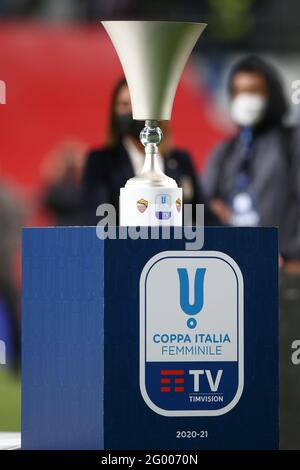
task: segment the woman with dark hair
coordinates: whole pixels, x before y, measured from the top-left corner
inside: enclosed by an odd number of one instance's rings
[[[114,206],[118,216],[119,208],[119,198],[120,188],[124,186],[127,180],[141,172],[144,162],[144,148],[140,142],[139,135],[145,124],[141,121],[137,121],[132,118],[132,111],[129,90],[124,78],[115,87],[112,98],[107,146],[101,149],[92,150],[88,157],[83,178],[83,188],[85,223],[92,225],[98,224],[100,218],[96,216],[96,208],[103,203],[108,203]],[[164,139],[159,147],[159,163],[166,174],[177,181],[178,185],[183,189],[184,204],[204,204],[204,197],[190,157],[186,152],[172,148],[170,130],[167,122],[159,122],[164,135]],[[208,210],[205,214],[205,222],[213,225],[216,221],[215,216]]]

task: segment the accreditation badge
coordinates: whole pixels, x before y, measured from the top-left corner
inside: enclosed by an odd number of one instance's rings
[[[144,400],[149,407],[158,414],[166,416],[215,416],[225,414],[237,404],[242,394],[244,381],[243,288],[243,279],[242,274],[236,262],[224,253],[212,251],[169,251],[160,253],[149,260],[143,269],[140,280],[140,389]]]

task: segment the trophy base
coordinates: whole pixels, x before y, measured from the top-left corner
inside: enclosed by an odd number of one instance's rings
[[[277,230],[270,228],[205,228],[205,250],[193,251],[183,250],[190,238],[176,239],[173,228],[169,239],[123,239],[118,231],[116,238],[98,239],[94,227],[53,227],[47,228],[25,228],[23,234],[22,383],[22,449],[107,450],[144,450],[197,451],[200,459],[201,450],[217,450],[278,449],[278,389]],[[181,308],[180,292],[197,299],[199,290],[196,272],[199,267],[206,268],[203,296],[203,310],[194,317]],[[195,330],[186,324],[189,318],[199,321]],[[189,277],[186,285],[179,275],[183,268]],[[229,333],[231,342],[222,342],[220,334]],[[243,385],[241,398],[236,398],[241,380]],[[242,281],[238,270],[242,273],[245,297],[241,291]],[[194,380],[197,371],[200,377],[198,387]],[[240,307],[246,312],[243,323]],[[234,409],[227,406],[233,399]]]
[[[120,226],[182,226],[182,188],[176,188],[130,186],[121,189],[120,194]]]

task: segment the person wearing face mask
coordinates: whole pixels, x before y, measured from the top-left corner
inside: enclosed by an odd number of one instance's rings
[[[273,66],[256,56],[249,56],[242,59],[234,65],[229,77],[230,109],[231,118],[237,127],[237,132],[231,139],[217,147],[210,158],[202,178],[203,186],[212,209],[225,224],[236,226],[279,226],[280,252],[287,265],[298,266],[300,271],[300,129],[296,127],[288,127],[284,125],[283,120],[288,108],[279,76]]]
[[[112,98],[107,146],[101,149],[94,149],[89,153],[84,171],[82,184],[83,193],[84,224],[95,225],[100,221],[96,214],[96,208],[103,203],[112,204],[116,210],[118,223],[120,188],[124,187],[127,180],[140,173],[143,167],[145,155],[145,150],[139,139],[140,132],[144,126],[144,122],[133,120],[129,90],[124,78],[115,87]],[[204,204],[204,196],[190,157],[186,152],[172,148],[170,131],[167,122],[160,122],[164,137],[159,148],[159,163],[166,175],[174,179],[183,190],[184,204]],[[205,224],[216,225],[218,221],[215,216],[209,209],[205,207]],[[189,221],[190,226],[193,221]]]
[[[287,110],[287,105],[280,80],[277,73],[272,66],[256,56],[249,56],[239,61],[232,69],[229,80],[230,108],[232,120],[237,126],[236,135],[228,141],[220,145],[209,159],[203,178],[203,184],[212,209],[225,224],[236,226],[279,226],[280,298],[280,357],[281,447],[287,449],[300,448],[300,436],[299,432],[300,416],[299,372],[293,364],[292,354],[297,334],[300,330],[300,142],[300,127],[288,127],[284,125],[283,118]]]

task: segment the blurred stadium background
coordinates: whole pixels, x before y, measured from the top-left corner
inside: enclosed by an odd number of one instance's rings
[[[21,285],[20,242],[21,225],[43,225],[56,223],[53,214],[46,208],[45,199],[49,187],[60,179],[71,166],[79,177],[88,148],[103,144],[105,140],[111,91],[122,72],[118,59],[112,45],[100,24],[100,19],[154,19],[202,21],[210,24],[198,44],[182,78],[175,101],[172,125],[176,146],[189,150],[200,173],[211,150],[222,138],[232,132],[226,108],[226,77],[232,61],[245,53],[254,52],[272,61],[282,71],[287,97],[292,95],[292,82],[300,78],[300,40],[299,29],[300,3],[296,0],[267,0],[263,2],[256,0],[171,0],[144,2],[136,0],[0,0],[0,79],[6,86],[6,103],[0,105],[0,243],[0,281],[8,275],[13,288],[12,299],[19,323],[21,315],[19,297]],[[12,370],[0,366],[0,431],[17,431],[20,427],[20,371],[15,359],[19,348],[17,338],[12,344]],[[300,123],[300,106],[290,101],[290,122]],[[0,327],[2,311],[10,307],[0,304]]]

